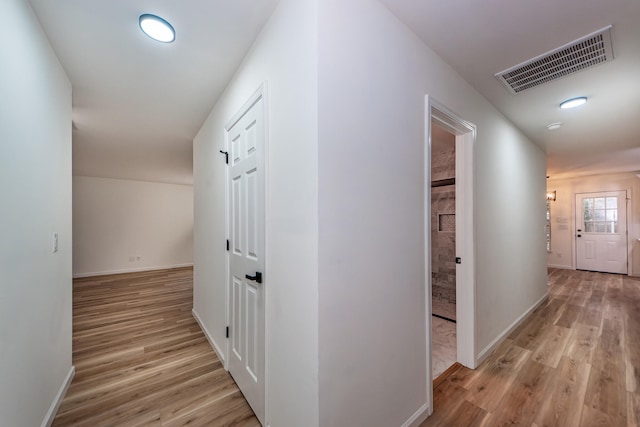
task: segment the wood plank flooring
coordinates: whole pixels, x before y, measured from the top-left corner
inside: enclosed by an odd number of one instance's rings
[[[434,390],[434,414],[420,426],[500,426],[511,425],[536,427],[555,426],[640,426],[640,279],[619,275],[567,270],[549,269],[549,299],[541,306],[503,342],[489,358],[474,371],[460,367],[439,383]]]
[[[640,279],[617,275],[553,269],[549,271],[549,299],[509,336],[475,372],[460,366],[438,384],[434,392],[434,413],[422,426],[632,426],[640,426]],[[260,426],[233,380],[225,370],[192,316],[192,269],[175,269],[74,280],[73,307],[73,359],[76,375],[54,421],[54,426]]]
[[[73,280],[73,363],[76,368],[76,375],[61,405],[54,421],[53,426],[242,426],[251,427],[260,425],[232,378],[225,370],[192,315],[192,268],[166,270],[97,277]]]

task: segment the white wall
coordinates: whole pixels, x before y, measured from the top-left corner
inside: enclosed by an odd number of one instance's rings
[[[575,269],[575,244],[574,239],[576,227],[575,222],[575,193],[627,190],[632,204],[632,216],[628,218],[629,252],[629,260],[630,274],[640,276],[640,225],[640,180],[635,173],[600,175],[558,180],[549,179],[547,183],[547,191],[556,191],[556,201],[550,203],[551,209],[551,251],[547,257],[548,265],[554,267]]]
[[[282,0],[225,92],[218,101],[194,141],[195,237],[194,310],[223,356],[227,343],[225,336],[225,271],[224,158],[219,152],[224,146],[224,125],[241,107],[263,82],[268,82],[268,152],[266,224],[267,256],[265,290],[267,309],[267,362],[266,411],[267,423],[273,427],[318,425],[317,253],[317,8],[315,0]]]
[[[71,209],[71,85],[27,2],[23,0],[2,0],[0,4],[0,130],[0,248],[0,426],[33,427],[41,424],[65,381],[72,372],[71,347],[72,332],[71,323],[72,243]],[[52,253],[52,235],[56,231],[59,237],[59,251]]]
[[[224,125],[264,80],[268,81],[270,114],[267,224],[268,254],[267,267],[268,353],[267,422],[272,426],[308,425],[339,426],[347,425],[398,426],[427,408],[424,264],[423,188],[424,97],[427,93],[477,126],[476,175],[478,350],[485,349],[546,294],[544,226],[545,155],[375,0],[331,1],[324,2],[283,0],[245,61],[194,141],[195,207],[195,262],[194,309],[219,350],[225,351],[224,165],[219,150],[224,148]]]
[[[93,177],[73,176],[73,273],[75,277],[185,266],[193,264],[193,186]]]
[[[477,257],[477,349],[482,351],[546,294],[546,266],[544,233],[545,155],[376,0],[327,0],[319,3],[319,272],[320,426],[397,426],[422,413],[427,403],[424,268],[425,258],[423,220],[423,191],[424,97],[427,93],[477,127],[475,201]]]

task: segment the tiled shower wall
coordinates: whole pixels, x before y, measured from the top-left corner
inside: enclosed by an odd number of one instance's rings
[[[455,257],[455,185],[439,187],[433,187],[431,199],[432,205],[431,221],[432,261],[432,281],[433,313],[452,319],[449,309],[446,313],[438,313],[439,302],[455,306],[456,298]],[[432,180],[436,181],[455,177],[455,144],[449,144],[432,153]]]

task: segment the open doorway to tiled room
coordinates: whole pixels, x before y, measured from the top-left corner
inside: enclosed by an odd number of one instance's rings
[[[432,276],[432,371],[434,380],[457,360],[456,343],[456,214],[456,187],[455,183],[456,169],[455,136],[432,121],[431,150],[431,266]]]

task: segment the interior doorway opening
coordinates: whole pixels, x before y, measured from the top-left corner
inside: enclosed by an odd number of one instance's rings
[[[431,237],[432,323],[432,374],[434,379],[442,374],[457,361],[456,324],[456,220],[456,168],[455,135],[437,124],[432,119],[431,126]]]
[[[473,370],[477,365],[476,321],[475,242],[474,197],[475,152],[476,130],[475,125],[465,120],[427,95],[425,99],[424,202],[424,235],[426,260],[425,261],[425,298],[426,354],[427,358],[426,375],[428,414],[433,412],[433,395],[432,348],[433,342],[432,317],[432,205],[431,201],[432,191],[432,134],[436,126],[453,135],[455,140],[455,249],[455,273],[456,361]]]

